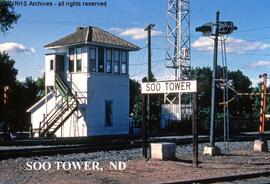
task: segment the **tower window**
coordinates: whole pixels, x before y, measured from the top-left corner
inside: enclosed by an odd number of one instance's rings
[[[78,72],[82,71],[81,59],[77,59],[76,62],[76,71]]]
[[[98,72],[103,73],[104,73],[104,48],[99,48],[98,51]]]
[[[69,72],[74,72],[74,48],[70,48],[69,51]]]
[[[51,71],[54,70],[54,61],[52,60],[50,60],[50,69]]]
[[[82,48],[76,48],[76,72],[81,72],[82,70],[82,59],[81,61],[82,55],[81,57],[82,52]]]
[[[120,72],[120,54],[119,50],[115,50],[114,53],[114,73],[119,74]]]
[[[107,73],[111,73],[112,71],[112,50],[110,49],[106,49],[106,71]]]
[[[90,62],[89,60],[90,64],[90,72],[96,72],[96,49],[94,48],[90,48],[90,53],[89,51],[90,55],[90,58],[89,56]]]
[[[127,74],[127,52],[126,51],[122,51],[121,54],[122,54],[121,59],[121,73],[123,74]]]

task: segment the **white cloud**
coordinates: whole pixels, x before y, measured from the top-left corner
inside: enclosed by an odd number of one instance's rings
[[[201,37],[192,43],[192,47],[197,49],[201,51],[212,51],[214,46],[213,45],[214,42],[212,42],[214,41],[206,37]]]
[[[248,68],[252,68],[252,69],[264,67],[270,67],[270,61],[264,60],[260,60],[258,61],[257,61],[253,63],[247,65]]]
[[[6,51],[5,52],[9,53],[13,52],[14,53],[34,53],[37,51],[33,48],[30,48],[18,43],[11,42],[8,42],[0,44],[0,51],[2,52]]]
[[[241,39],[230,37],[226,40],[226,49],[227,53],[245,53],[249,51],[263,50],[264,49],[270,48],[270,43],[266,43],[258,41],[249,41]],[[211,39],[207,37],[201,37],[192,43],[192,47],[201,51],[213,51],[214,43],[215,42]]]
[[[133,28],[129,28],[125,29],[121,28],[110,28],[110,32],[111,31],[118,33],[121,36],[130,36],[132,39],[137,40],[145,39],[147,36],[147,32],[143,30],[146,28],[134,27]],[[152,36],[154,36],[162,34],[162,32],[156,30],[152,30]]]

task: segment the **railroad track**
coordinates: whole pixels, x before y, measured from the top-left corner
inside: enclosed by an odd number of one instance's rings
[[[142,146],[142,141],[137,139],[138,140],[119,140],[115,139],[110,141],[106,139],[107,140],[100,140],[95,142],[89,143],[70,145],[57,145],[42,147],[36,147],[20,148],[12,149],[0,150],[0,160],[5,160],[5,159],[22,157],[43,156],[47,156],[60,154],[62,155],[76,153],[87,153],[101,151],[120,150],[138,148]],[[153,137],[149,138],[149,143],[154,142],[173,142],[179,145],[186,145],[192,143],[192,137],[180,138],[182,139],[176,138],[162,138],[156,139]],[[232,137],[231,141],[247,141],[254,140],[254,136],[240,136],[236,137]],[[199,138],[199,143],[205,143],[209,142],[209,136],[203,136]]]
[[[38,141],[31,143],[34,145],[30,146],[28,144],[27,148],[22,147],[21,149],[18,143],[15,144],[17,148],[10,149],[0,150],[0,160],[5,160],[5,159],[22,157],[43,156],[47,156],[60,154],[62,155],[66,154],[79,153],[87,153],[101,151],[120,150],[138,148],[142,146],[142,142],[140,139],[134,140],[125,139],[127,140],[120,139],[122,140],[112,139],[113,140],[104,139],[106,140],[99,139],[94,142],[88,143],[69,145],[56,145],[52,144],[51,146],[45,146],[47,147],[41,146],[37,147]],[[192,140],[191,136],[186,138],[182,138],[181,140],[177,140],[177,138],[172,138],[170,139],[166,138],[165,141],[170,142],[174,142],[178,145],[182,145],[191,144]],[[158,139],[150,138],[148,143],[157,142],[163,142],[165,139]],[[199,139],[200,144],[206,142],[210,139],[207,137],[203,137]],[[42,146],[45,140],[41,140]],[[22,146],[25,146],[25,142],[23,142]],[[14,148],[14,143],[12,144]]]
[[[141,143],[137,142],[116,142],[118,143],[100,144],[90,144],[74,145],[70,145],[54,146],[29,148],[17,149],[1,150],[0,153],[0,160],[5,160],[5,159],[22,157],[43,156],[47,156],[60,154],[62,155],[76,153],[87,153],[101,151],[119,150],[137,148],[141,146]]]
[[[187,180],[175,181],[170,182],[166,182],[166,184],[186,184],[203,183],[208,183],[227,182],[231,181],[244,180],[256,178],[265,177],[269,177],[270,175],[270,171],[265,171],[263,172],[257,172],[244,174],[234,175],[223,176],[217,177],[203,178]]]

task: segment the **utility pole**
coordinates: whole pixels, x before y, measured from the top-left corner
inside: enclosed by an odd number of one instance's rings
[[[147,30],[148,38],[148,78],[147,78],[149,82],[151,79],[152,72],[151,69],[151,34],[152,30],[155,25],[156,24],[149,24],[145,29],[146,32]]]
[[[147,131],[146,116],[146,107],[145,98],[146,98],[145,94],[142,94],[142,155],[146,160],[147,158]]]
[[[216,13],[216,26],[214,44],[214,51],[213,64],[212,77],[212,81],[211,102],[211,116],[210,133],[210,147],[215,147],[215,134],[216,108],[216,71],[217,67],[218,51],[218,44],[219,26],[219,17],[220,13],[218,10]]]
[[[217,72],[218,48],[219,36],[228,35],[232,33],[233,31],[237,30],[237,28],[232,21],[219,21],[220,12],[218,10],[216,13],[216,20],[215,24],[211,22],[206,23],[196,28],[196,32],[200,32],[205,36],[214,36],[214,48],[213,61],[212,78],[211,99],[211,109],[210,140],[210,144],[209,146],[205,146],[204,151],[204,155],[209,155],[211,156],[219,154],[220,150],[216,147],[215,146],[215,135],[216,113],[216,90]],[[225,88],[228,88],[227,77],[224,78],[226,79],[222,79],[225,84]],[[215,25],[215,31],[213,34],[213,28]],[[223,60],[225,59],[226,62],[226,56],[223,56]],[[225,41],[224,44],[224,52],[225,50]],[[226,65],[226,72],[227,70],[227,63]],[[227,103],[229,102],[224,102]]]
[[[193,166],[198,167],[199,162],[198,159],[198,130],[197,113],[197,93],[193,93],[192,96],[193,100],[192,98],[193,105],[192,103],[193,111],[192,126],[193,142]]]
[[[155,25],[156,24],[149,24],[145,29],[146,32],[147,30],[148,38],[148,73],[147,80],[149,83],[152,79],[151,62],[152,57],[151,46],[151,34],[152,30]],[[147,98],[147,110],[148,114],[147,118],[149,125],[151,121],[151,117],[150,100],[150,96],[148,93]]]

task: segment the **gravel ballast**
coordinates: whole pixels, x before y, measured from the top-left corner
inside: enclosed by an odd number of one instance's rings
[[[200,163],[199,168],[194,168],[191,163],[192,153],[192,145],[177,146],[176,151],[177,160],[173,161],[159,161],[153,160],[145,161],[141,156],[141,148],[126,150],[88,153],[84,153],[64,155],[47,156],[24,158],[10,159],[0,161],[0,183],[16,184],[20,183],[24,184],[29,183],[161,183],[171,181],[178,181],[191,179],[213,177],[256,172],[261,171],[270,171],[270,154],[266,153],[252,152],[253,142],[231,142],[227,144],[221,143],[216,144],[221,150],[224,155],[212,157],[202,155],[203,149],[206,144],[199,144],[199,157]],[[98,162],[104,170],[73,170],[75,169],[68,170],[60,169],[58,170],[54,167],[47,171],[43,170],[36,171],[27,169],[26,163],[41,162],[41,163],[48,162],[53,164],[56,162]],[[125,162],[127,168],[121,171],[117,170],[109,170],[109,162]]]

